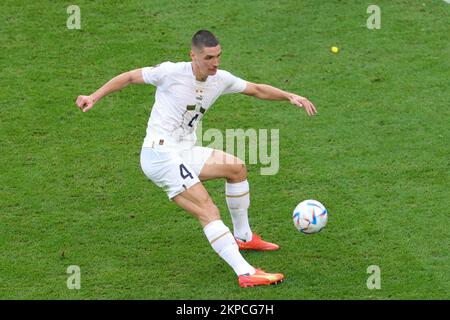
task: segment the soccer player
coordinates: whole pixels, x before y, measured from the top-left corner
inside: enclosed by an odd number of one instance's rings
[[[272,100],[285,100],[299,107],[304,108],[308,115],[314,115],[316,110],[313,104],[306,98],[265,84],[257,84],[243,80],[226,71],[218,69],[222,51],[218,39],[208,30],[200,30],[193,36],[190,54],[192,62],[168,62],[123,73],[115,77],[89,96],[81,95],[77,97],[76,104],[84,112],[88,111],[102,98],[131,84],[150,84],[157,87],[154,103],[149,120],[140,158],[143,172],[154,183],[165,190],[169,198],[198,219],[208,240],[215,251],[228,263],[238,276],[238,282],[241,287],[271,284],[281,282],[285,276],[278,273],[267,273],[261,269],[255,268],[244,259],[239,250],[257,250],[264,251],[277,250],[280,246],[263,240],[251,230],[248,218],[248,210],[250,202],[249,186],[246,167],[242,160],[222,151],[205,147],[195,146],[196,139],[195,130],[205,113],[219,96],[230,93],[241,93],[261,99]],[[233,235],[221,219],[219,211],[201,181],[217,178],[226,178],[225,192],[226,202],[232,218],[233,228]]]

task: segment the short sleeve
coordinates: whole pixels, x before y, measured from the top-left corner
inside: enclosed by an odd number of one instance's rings
[[[142,68],[142,75],[143,79],[146,84],[150,84],[155,86],[159,86],[162,85],[162,84],[164,77],[167,73],[167,66],[168,62],[165,62],[154,66],[146,67]]]
[[[225,87],[223,93],[223,94],[234,93],[239,93],[245,90],[247,85],[246,81],[238,77],[237,77],[226,71],[223,71],[223,75]]]

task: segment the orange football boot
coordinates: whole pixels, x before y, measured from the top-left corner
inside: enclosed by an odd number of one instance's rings
[[[278,250],[279,246],[275,244],[262,240],[259,236],[254,233],[253,233],[251,241],[244,242],[236,238],[236,241],[239,247],[239,250],[248,250],[267,251],[271,251]]]
[[[277,273],[275,274],[270,273],[266,273],[264,270],[257,268],[255,274],[251,275],[247,274],[238,276],[239,286],[242,287],[250,287],[262,285],[267,285],[279,283],[283,281],[285,275]]]

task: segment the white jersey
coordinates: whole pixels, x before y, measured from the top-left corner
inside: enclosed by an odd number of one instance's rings
[[[188,148],[194,146],[196,142],[196,128],[206,112],[221,94],[244,92],[247,82],[223,70],[218,70],[214,76],[208,76],[205,82],[197,81],[193,72],[191,62],[165,62],[156,66],[142,68],[142,74],[144,81],[157,87],[154,104],[151,113],[143,146],[150,147],[156,142],[164,140],[164,144],[178,148]]]

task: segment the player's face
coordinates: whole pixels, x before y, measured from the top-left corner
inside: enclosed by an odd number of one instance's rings
[[[218,67],[220,63],[221,50],[221,46],[217,45],[216,47],[205,47],[201,50],[192,49],[191,54],[192,60],[201,74],[207,76],[216,74]]]

